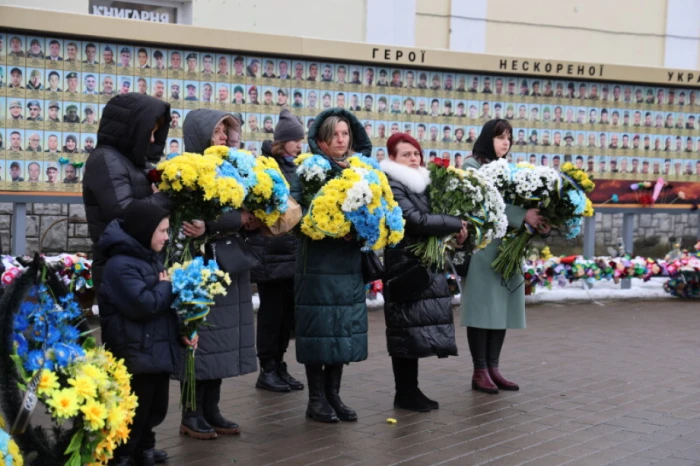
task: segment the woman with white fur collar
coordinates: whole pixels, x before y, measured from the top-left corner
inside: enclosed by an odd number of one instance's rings
[[[432,213],[426,189],[430,183],[429,171],[423,167],[423,154],[419,143],[408,134],[398,133],[389,138],[387,145],[389,158],[382,161],[380,165],[387,177],[395,198],[402,210],[406,223],[404,240],[395,248],[385,250],[385,265],[387,272],[384,280],[387,345],[392,361],[396,387],[394,406],[415,411],[426,412],[439,407],[439,403],[426,397],[418,387],[418,358],[433,356],[444,357],[457,355],[450,293],[445,275],[442,271],[428,269],[419,264],[419,260],[408,250],[409,246],[428,236],[444,236],[457,232],[458,244],[463,244],[467,237],[466,222],[457,217]]]

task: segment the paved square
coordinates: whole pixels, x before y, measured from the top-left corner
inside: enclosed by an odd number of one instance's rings
[[[393,409],[393,376],[385,342],[383,312],[370,312],[370,359],[346,367],[341,398],[360,415],[357,423],[321,424],[305,419],[307,391],[281,395],[254,389],[256,374],[224,381],[221,406],[225,415],[241,425],[242,435],[200,442],[179,435],[178,385],[171,384],[170,414],[158,430],[158,447],[169,451],[171,464],[236,465],[399,465],[552,465],[591,466],[700,465],[700,303],[662,300],[643,302],[607,302],[604,307],[589,303],[550,304],[528,307],[528,329],[508,332],[501,363],[503,374],[520,384],[521,391],[492,396],[473,392],[470,387],[471,365],[464,327],[458,329],[459,358],[421,360],[419,377],[422,390],[442,406],[429,414]],[[303,367],[295,362],[293,344],[288,358],[292,375],[305,381]],[[398,419],[396,425],[388,425],[386,418]]]

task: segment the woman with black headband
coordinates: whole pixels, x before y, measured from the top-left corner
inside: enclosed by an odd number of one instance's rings
[[[519,386],[503,377],[499,371],[499,359],[507,329],[525,328],[525,301],[523,277],[517,273],[507,281],[492,269],[491,263],[496,259],[502,240],[493,240],[484,250],[472,256],[467,275],[464,279],[461,306],[461,324],[467,327],[467,336],[474,367],[472,389],[496,395],[500,390],[519,391]],[[486,164],[506,156],[512,145],[512,127],[506,119],[492,119],[485,124],[474,146],[471,156],[464,161],[463,168],[477,169]],[[526,209],[512,205],[507,205],[506,212],[510,228],[519,228],[525,223],[543,232],[549,231],[549,227],[539,213],[538,209]]]

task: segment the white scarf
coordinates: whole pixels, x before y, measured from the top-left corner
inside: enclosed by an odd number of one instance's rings
[[[411,191],[418,194],[422,194],[430,183],[430,171],[423,167],[415,169],[398,163],[387,158],[380,163],[380,167],[384,173],[392,179],[401,183]]]

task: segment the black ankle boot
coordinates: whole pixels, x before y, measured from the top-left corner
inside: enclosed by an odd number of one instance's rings
[[[325,370],[326,396],[328,401],[335,411],[338,417],[342,421],[357,421],[357,415],[355,411],[345,405],[339,397],[339,391],[342,379],[343,365],[339,363],[339,365],[326,366]]]
[[[217,434],[222,435],[236,435],[240,433],[240,427],[237,423],[228,420],[223,417],[219,411],[209,417],[206,417],[206,421],[213,427]]]
[[[142,457],[148,452],[152,452],[154,463],[158,464],[159,463],[165,463],[168,459],[168,454],[165,450],[147,449],[149,450],[144,450],[138,453],[138,457]]]
[[[262,389],[275,392],[290,392],[290,386],[282,379],[278,373],[278,368],[277,361],[273,360],[265,360],[261,362],[261,367],[259,376],[256,383],[256,388]]]
[[[213,427],[205,420],[203,416],[193,416],[189,417],[183,417],[181,422],[180,433],[196,439],[204,440],[217,438],[217,434]]]
[[[287,370],[287,364],[282,361],[278,361],[277,373],[282,380],[288,385],[291,390],[303,390],[305,385],[290,375]]]
[[[324,372],[321,365],[306,365],[306,371],[309,395],[309,399],[306,416],[316,421],[331,423],[338,422],[338,417],[334,409],[327,400],[324,388],[325,384]]]
[[[137,466],[155,466],[156,463],[154,454],[154,450],[150,449],[151,450],[145,450],[140,453],[137,457],[136,462]]]
[[[427,400],[417,388],[412,389],[397,391],[394,401],[394,407],[420,412],[430,412],[432,408],[430,404]]]
[[[436,401],[429,398],[419,389],[418,388],[419,395],[430,406],[431,410],[435,410],[439,409],[439,403]]]
[[[116,457],[111,460],[108,464],[111,466],[133,466],[134,464],[133,459],[130,457],[126,456],[122,456],[120,457]]]

